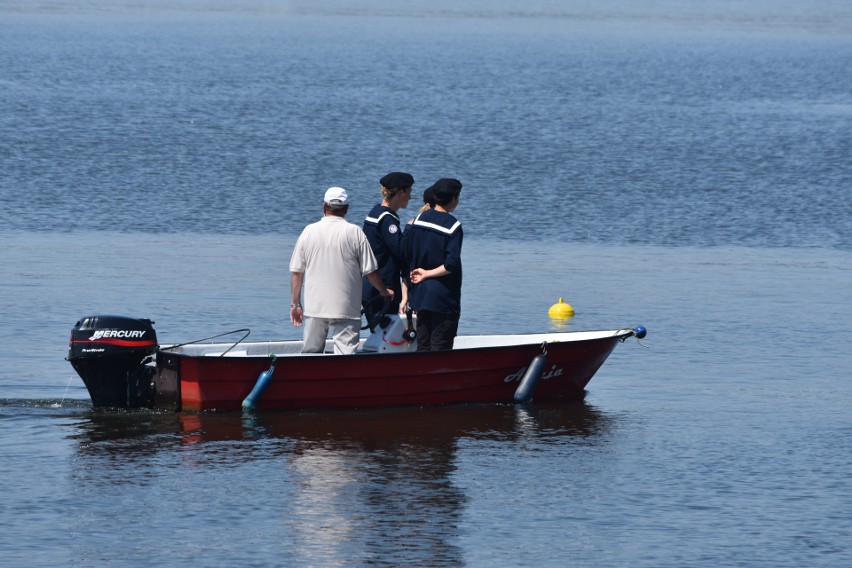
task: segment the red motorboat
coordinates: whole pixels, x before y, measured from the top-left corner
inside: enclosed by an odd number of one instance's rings
[[[646,333],[643,327],[596,331],[507,335],[458,336],[452,351],[416,352],[406,320],[391,315],[366,338],[355,355],[336,355],[331,353],[301,354],[301,340],[247,342],[244,337],[232,342],[203,341],[159,347],[151,320],[112,316],[93,316],[81,319],[72,331],[68,358],[88,388],[94,406],[127,408],[142,407],[187,411],[322,408],[360,408],[384,406],[519,402],[583,397],[586,385],[617,345],[633,335],[641,339]]]

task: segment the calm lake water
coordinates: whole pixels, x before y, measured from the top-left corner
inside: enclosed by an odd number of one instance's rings
[[[0,486],[0,557],[11,566],[353,566],[844,567],[852,565],[852,354],[846,343],[852,307],[852,18],[847,2],[626,2],[388,2],[16,1],[0,0]],[[65,357],[70,329],[82,315],[113,313],[153,319],[161,343],[181,342],[249,326],[255,339],[300,337],[287,321],[290,252],[301,227],[317,218],[324,188],[343,184],[355,199],[349,218],[358,224],[378,197],[378,178],[395,168],[413,172],[416,192],[446,175],[465,183],[458,215],[466,229],[461,333],[534,332],[556,328],[546,310],[561,297],[575,308],[569,331],[646,325],[648,338],[619,345],[577,403],[263,413],[257,416],[96,411]]]

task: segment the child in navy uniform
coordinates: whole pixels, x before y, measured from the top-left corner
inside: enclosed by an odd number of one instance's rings
[[[403,233],[398,215],[398,209],[407,207],[410,197],[414,179],[410,174],[402,172],[391,172],[381,178],[380,183],[383,198],[382,202],[374,206],[363,223],[363,230],[367,237],[379,265],[379,271],[386,287],[393,290],[394,294],[388,313],[394,314],[407,307],[407,291],[401,281],[403,274],[407,275],[403,251]],[[379,295],[378,291],[365,280],[363,287],[362,303],[368,324],[375,321],[376,316],[383,306],[374,298]]]
[[[431,351],[452,349],[459,323],[462,276],[461,252],[463,237],[461,223],[451,214],[458,206],[462,184],[456,179],[442,178],[424,192],[434,199],[433,208],[421,212],[405,232],[406,255],[410,272],[409,304],[417,314],[417,351]]]

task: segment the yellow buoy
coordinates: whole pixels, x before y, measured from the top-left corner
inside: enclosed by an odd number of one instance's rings
[[[568,319],[574,315],[574,310],[572,306],[564,302],[562,297],[557,304],[552,305],[548,311],[549,317],[553,319]]]

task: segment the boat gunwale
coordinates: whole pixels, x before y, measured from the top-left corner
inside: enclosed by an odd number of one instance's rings
[[[169,345],[158,347],[158,353],[184,358],[261,359],[269,358],[272,354],[276,357],[302,357],[307,358],[320,357],[325,358],[332,357],[397,356],[429,356],[459,352],[472,352],[491,349],[518,348],[552,344],[577,343],[610,339],[617,339],[623,341],[636,333],[632,328],[565,332],[528,333],[522,334],[488,334],[457,336],[456,340],[461,342],[476,341],[474,345],[454,347],[452,350],[424,352],[410,351],[386,352],[366,351],[360,350],[367,338],[361,338],[358,351],[353,354],[337,354],[327,351],[323,353],[302,353],[298,351],[290,352],[282,349],[288,346],[296,347],[302,345],[302,340],[298,339],[243,342],[221,342]],[[327,340],[327,347],[332,345],[332,340]],[[252,346],[257,353],[249,353]],[[500,341],[511,338],[510,342]],[[262,352],[265,345],[267,352]]]

